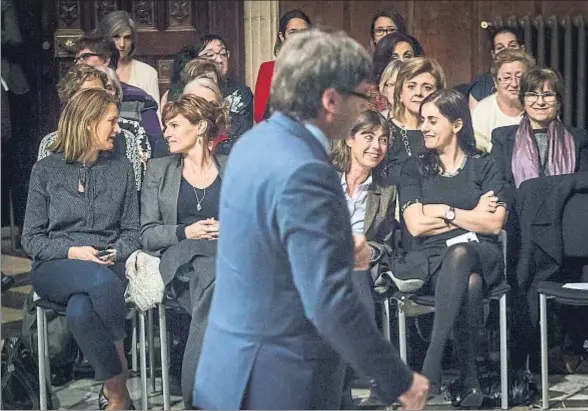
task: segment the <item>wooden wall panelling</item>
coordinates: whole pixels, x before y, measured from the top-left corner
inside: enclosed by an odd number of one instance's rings
[[[450,87],[462,83],[470,83],[472,75],[471,70],[472,50],[470,40],[475,20],[472,14],[472,1],[436,1],[434,2],[415,2],[414,19],[415,28],[414,33],[423,46],[427,55],[438,60],[444,69]]]
[[[244,17],[243,0],[232,0],[228,1],[208,0],[209,18],[209,32],[221,35],[228,44],[231,51],[229,70],[230,75],[243,82],[245,75],[245,64],[244,51],[245,47],[244,38]]]
[[[384,10],[388,10],[397,12],[404,18],[409,30],[412,22],[408,21],[409,15],[408,10],[410,1],[349,1],[350,12],[349,35],[358,41],[371,51],[371,41],[370,24],[373,16],[378,12]]]
[[[315,1],[293,0],[280,1],[279,12],[280,16],[286,12],[295,9],[299,9],[308,15],[314,25],[323,25],[336,30],[349,30],[349,23],[348,2],[343,0],[329,1]]]

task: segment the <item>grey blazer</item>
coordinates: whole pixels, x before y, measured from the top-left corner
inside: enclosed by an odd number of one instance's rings
[[[383,256],[392,254],[393,238],[394,232],[397,227],[397,223],[395,219],[395,207],[397,199],[397,190],[395,186],[381,179],[374,177],[373,181],[368,190],[366,209],[364,224],[364,233],[369,244],[379,251],[372,262],[373,265],[378,262]]]
[[[149,159],[141,193],[141,242],[143,250],[153,255],[160,256],[169,247],[179,243],[176,233],[177,225],[177,205],[182,173],[183,161],[181,155],[171,155],[166,157]],[[226,165],[227,157],[223,155],[215,155],[213,158],[216,163],[221,179]]]

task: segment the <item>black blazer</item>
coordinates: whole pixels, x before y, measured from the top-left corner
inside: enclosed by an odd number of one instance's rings
[[[506,183],[511,189],[515,187],[512,169],[512,160],[514,144],[517,131],[519,126],[514,125],[496,128],[492,132],[492,146],[491,153],[503,171]],[[588,171],[588,134],[586,130],[573,128],[569,130],[573,137],[575,143],[576,161],[576,172],[581,171]],[[509,199],[514,198],[509,195]],[[510,194],[515,195],[512,191]]]

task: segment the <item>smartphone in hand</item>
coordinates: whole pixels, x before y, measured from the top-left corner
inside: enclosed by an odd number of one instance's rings
[[[117,251],[114,249],[104,249],[99,251],[97,257],[102,260],[106,261],[107,260],[111,257],[111,255],[115,253]]]

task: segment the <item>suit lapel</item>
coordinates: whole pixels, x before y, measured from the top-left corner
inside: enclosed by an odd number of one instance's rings
[[[367,199],[366,210],[364,222],[364,233],[368,233],[374,222],[376,214],[377,214],[380,208],[381,197],[381,191],[379,187],[374,183],[372,183],[368,192]]]
[[[182,175],[181,176],[182,164],[182,160],[178,156],[177,161],[172,161],[169,165],[169,171],[167,180],[163,186],[161,192],[162,201],[166,206],[162,208],[162,217],[165,225],[167,220],[173,225],[177,224],[177,203]]]

